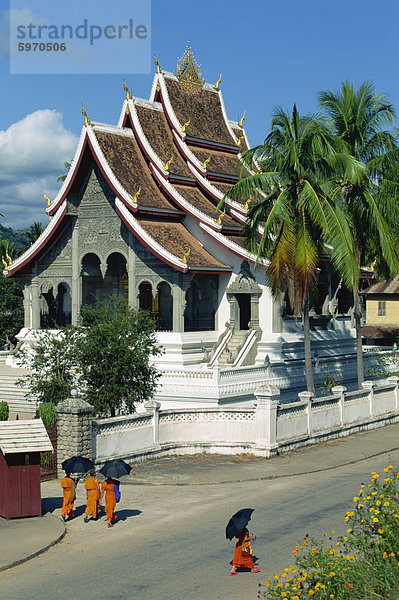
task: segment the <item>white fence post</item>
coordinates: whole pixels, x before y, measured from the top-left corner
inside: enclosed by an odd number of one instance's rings
[[[369,405],[369,417],[371,418],[373,415],[373,407],[374,393],[375,383],[371,381],[365,381],[361,384],[363,389],[368,391]]]
[[[277,438],[277,407],[279,402],[280,390],[269,385],[265,385],[255,390],[256,404],[255,416],[256,442],[259,445],[265,447],[269,454],[278,447]]]
[[[395,403],[395,408],[396,412],[398,410],[399,402],[399,377],[395,376],[390,376],[388,379],[389,383],[395,385],[394,391]]]
[[[159,446],[159,412],[161,404],[157,401],[151,400],[144,404],[146,410],[153,415],[152,421],[153,433],[153,443],[155,446]]]
[[[306,410],[307,420],[307,433],[309,437],[311,434],[311,420],[312,404],[312,400],[314,396],[315,395],[311,392],[307,391],[303,391],[298,394],[298,396],[301,402],[302,401],[307,402]]]
[[[337,386],[333,386],[331,392],[335,395],[339,395],[339,403],[340,421],[340,425],[343,426],[344,422],[344,409],[345,393],[348,389],[344,386],[339,385]]]

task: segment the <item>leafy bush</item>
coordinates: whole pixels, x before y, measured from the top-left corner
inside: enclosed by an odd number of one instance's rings
[[[95,414],[103,416],[133,413],[137,404],[151,398],[155,391],[159,375],[156,369],[150,362],[151,357],[160,354],[161,350],[156,346],[155,326],[147,311],[126,308],[124,298],[112,297],[95,305],[82,307],[80,325],[76,327],[60,328],[59,332],[37,331],[35,351],[25,348],[18,351],[17,358],[31,373],[19,381],[20,385],[29,386],[29,396],[35,397],[41,402],[56,404],[69,396],[72,388],[76,387],[90,404],[94,406]]]
[[[9,412],[9,408],[7,402],[3,401],[1,401],[0,404],[0,421],[6,421],[8,420]]]
[[[305,535],[301,543],[296,546],[292,552],[295,557],[295,565],[291,565],[282,572],[269,579],[266,585],[260,584],[258,597],[270,600],[278,598],[286,600],[322,599],[349,600],[399,599],[399,472],[392,472],[392,465],[388,465],[384,470],[384,480],[373,471],[371,483],[367,485],[362,484],[358,496],[354,497],[354,510],[347,512],[345,519],[347,526],[346,535],[334,538],[324,533],[324,542],[317,541]]]
[[[50,431],[56,418],[55,405],[51,402],[43,402],[39,407],[38,411],[39,415],[43,422],[48,432]]]

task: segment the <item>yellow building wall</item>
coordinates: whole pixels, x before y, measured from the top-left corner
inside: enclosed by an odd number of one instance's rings
[[[395,324],[399,325],[399,297],[398,299],[370,300],[366,298],[366,324],[369,325]],[[386,305],[386,316],[378,316],[378,305],[380,301],[385,301]]]

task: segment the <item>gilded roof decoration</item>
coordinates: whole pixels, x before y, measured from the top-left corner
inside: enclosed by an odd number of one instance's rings
[[[202,88],[206,80],[202,76],[202,71],[201,67],[197,62],[194,57],[190,44],[188,42],[185,52],[181,58],[177,63],[177,70],[173,72],[180,82],[193,94],[194,94]]]

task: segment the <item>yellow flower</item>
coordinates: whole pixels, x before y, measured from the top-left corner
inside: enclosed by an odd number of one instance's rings
[[[380,529],[382,528],[378,529],[378,533],[382,535],[384,533],[384,529]]]
[[[360,501],[360,498],[358,497],[354,497],[353,499],[353,503],[354,502],[356,503]]]
[[[353,530],[350,528],[348,529],[347,530],[348,533],[352,533]]]
[[[386,482],[392,482],[393,481],[392,478],[388,477],[387,477],[383,480]]]
[[[376,501],[376,506],[380,506],[381,505],[381,501],[379,500]]]
[[[299,600],[299,596],[295,595],[294,597],[293,595],[291,600]]]
[[[297,551],[295,550],[291,552],[293,553],[292,554],[295,556],[297,555]]]
[[[384,506],[387,507],[389,507],[390,503],[389,505],[389,502],[384,502]]]
[[[384,559],[388,557],[388,555],[386,551],[384,551],[382,556]]]
[[[314,590],[309,590],[309,595],[312,596],[316,593],[315,592]]]
[[[387,465],[387,466],[384,470],[385,473],[388,473],[392,468],[393,470],[393,466],[391,465]]]
[[[333,531],[330,533],[335,534],[335,530],[331,530]]]
[[[390,558],[391,557],[395,557],[395,553],[394,552],[390,552],[392,553],[389,553]]]
[[[329,575],[329,577],[334,577],[335,576],[335,572],[330,572]]]
[[[348,541],[348,537],[344,536],[344,538],[343,538],[346,543]]]
[[[329,553],[329,555],[335,555],[336,551],[335,553],[335,550],[330,550]]]
[[[330,598],[334,598],[334,594],[330,594]]]
[[[275,580],[278,580],[279,578],[276,574],[274,577]]]
[[[276,586],[277,587],[283,587],[283,584],[280,582],[278,582]]]

